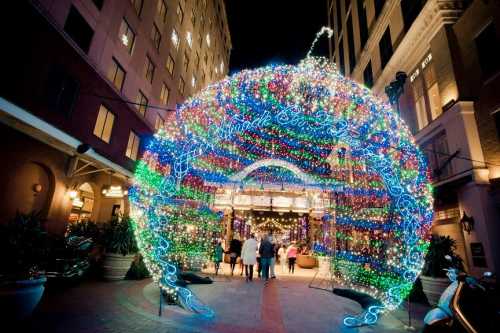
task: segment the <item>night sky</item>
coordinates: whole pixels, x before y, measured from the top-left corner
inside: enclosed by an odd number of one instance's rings
[[[241,69],[258,67],[269,64],[294,64],[304,58],[316,34],[322,27],[327,25],[327,7],[326,0],[225,0],[226,7],[233,48],[231,52],[230,67],[230,74]],[[314,55],[328,55],[328,48],[327,37],[323,36],[320,43],[315,47]]]

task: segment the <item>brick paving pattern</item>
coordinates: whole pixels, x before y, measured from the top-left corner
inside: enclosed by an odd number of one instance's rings
[[[257,279],[248,284],[240,276],[231,277],[219,276],[214,278],[214,284],[191,286],[195,293],[216,311],[216,318],[206,320],[175,306],[164,306],[161,317],[158,316],[159,290],[151,280],[110,282],[90,281],[65,289],[48,289],[37,309],[33,317],[7,332],[68,332],[75,333],[160,332],[165,333],[206,332],[278,333],[321,332],[404,332],[404,326],[407,316],[403,310],[382,317],[377,325],[358,329],[349,329],[342,326],[342,317],[348,313],[357,313],[362,310],[357,303],[322,290],[308,288],[309,279],[298,277],[282,277],[267,284]],[[415,305],[417,330],[421,327],[421,320],[427,308]]]

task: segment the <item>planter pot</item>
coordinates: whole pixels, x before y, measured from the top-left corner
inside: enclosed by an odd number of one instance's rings
[[[450,284],[449,278],[435,278],[421,275],[420,278],[422,283],[422,287],[423,291],[426,296],[429,303],[433,306],[437,305],[438,302],[441,295],[444,291]]]
[[[112,253],[106,253],[104,257],[103,264],[103,276],[105,280],[114,281],[119,280],[123,280],[131,265],[133,260],[134,260],[135,254],[126,255],[124,256],[120,254]]]
[[[34,279],[17,281],[13,283],[0,287],[0,308],[4,309],[1,316],[8,319],[23,319],[29,317],[31,315],[38,304],[44,292],[45,287],[44,286],[47,280],[45,277],[40,277]]]
[[[317,266],[317,262],[315,257],[310,255],[301,255],[299,254],[296,261],[297,265],[302,268],[311,269]]]

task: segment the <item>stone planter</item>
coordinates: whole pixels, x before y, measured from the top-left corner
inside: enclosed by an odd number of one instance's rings
[[[444,291],[450,284],[450,280],[447,278],[435,278],[421,275],[420,278],[422,283],[422,287],[423,291],[426,296],[428,301],[429,301],[430,305],[435,306],[438,302],[441,295]]]
[[[8,319],[23,319],[29,317],[31,315],[38,304],[44,292],[44,285],[47,281],[46,277],[40,277],[34,279],[17,281],[0,287],[0,307],[2,309],[2,317]]]
[[[130,268],[133,260],[134,260],[135,254],[124,255],[113,253],[106,253],[104,257],[103,264],[103,275],[104,279],[110,281],[123,280],[126,274]]]

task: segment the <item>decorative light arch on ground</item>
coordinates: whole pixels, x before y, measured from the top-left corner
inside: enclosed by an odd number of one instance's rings
[[[220,231],[220,215],[209,208],[216,187],[234,183],[235,187],[259,169],[252,167],[264,160],[277,160],[287,167],[261,165],[268,177],[312,186],[335,193],[331,204],[336,227],[332,266],[336,277],[346,286],[370,294],[381,303],[359,315],[344,318],[347,325],[374,323],[381,312],[395,309],[409,293],[422,267],[428,243],[427,238],[432,219],[432,198],[425,161],[409,130],[390,107],[372,95],[368,89],[344,77],[326,59],[309,57],[296,66],[272,66],[240,72],[208,87],[177,108],[175,120],[152,138],[142,159],[138,164],[134,186],[130,191],[137,238],[147,265],[160,286],[194,311],[210,316],[214,313],[199,301],[188,289],[175,284],[178,266],[197,259],[209,259],[213,239]]]

